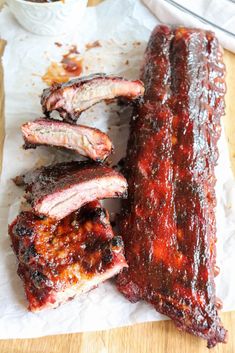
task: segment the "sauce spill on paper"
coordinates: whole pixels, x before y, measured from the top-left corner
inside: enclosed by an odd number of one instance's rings
[[[56,83],[62,83],[66,82],[70,79],[78,76],[82,73],[83,69],[83,60],[80,53],[75,45],[74,45],[69,49],[68,53],[64,54],[60,62],[51,62],[51,63],[46,72],[42,77],[42,79],[48,86],[52,85]]]

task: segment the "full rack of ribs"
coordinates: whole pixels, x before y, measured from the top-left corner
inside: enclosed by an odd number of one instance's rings
[[[39,145],[45,145],[61,147],[73,150],[83,156],[88,157],[96,161],[103,161],[111,154],[113,147],[111,141],[107,135],[99,130],[94,128],[81,125],[76,125],[50,119],[42,119],[44,118],[28,122],[22,125],[21,129],[25,143],[24,146],[25,149],[34,148]]]
[[[96,104],[104,100],[109,101],[115,98],[120,98],[129,101],[134,100],[142,96],[144,92],[144,87],[142,82],[138,80],[134,81],[130,81],[120,77],[114,76],[109,76],[102,73],[100,74],[94,74],[84,77],[71,80],[66,83],[53,85],[50,88],[44,89],[41,99],[42,108],[44,113],[49,116],[51,112],[55,110],[59,112],[60,116],[65,120],[69,122],[76,122],[81,113]]]
[[[146,50],[142,76],[145,86],[145,94],[142,102],[136,107],[131,123],[131,129],[124,170],[129,186],[128,199],[124,201],[120,223],[120,229],[124,237],[125,253],[129,267],[118,276],[117,284],[119,289],[130,301],[134,302],[142,299],[150,303],[160,312],[170,317],[180,329],[201,337],[208,341],[208,347],[213,347],[217,343],[226,341],[227,332],[222,325],[217,310],[221,304],[215,295],[214,277],[216,272],[215,259],[216,226],[214,209],[216,205],[214,168],[218,157],[217,142],[220,135],[220,119],[224,112],[224,102],[225,86],[224,75],[225,69],[219,44],[213,33],[197,29],[181,28],[170,28],[166,26],[157,26],[153,32]]]
[[[25,186],[26,190],[26,198],[31,205],[35,213],[39,215],[44,215],[59,220],[91,201],[109,198],[126,197],[127,189],[127,183],[125,178],[118,172],[107,166],[92,162],[73,162],[62,163],[40,168],[23,176],[19,176],[14,180],[17,185]]]
[[[123,253],[123,244],[121,236],[114,236],[107,211],[101,207],[100,203],[96,201],[86,205],[81,209],[58,221],[46,217],[41,218],[29,211],[24,211],[20,213],[16,219],[9,227],[9,233],[12,241],[12,245],[19,261],[18,272],[24,283],[26,295],[29,303],[29,310],[35,312],[47,308],[54,308],[80,294],[88,291],[92,289],[102,282],[115,275],[123,268],[127,266]]]

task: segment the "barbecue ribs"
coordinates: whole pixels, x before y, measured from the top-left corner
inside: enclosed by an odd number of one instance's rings
[[[107,198],[126,197],[127,189],[127,183],[125,179],[121,174],[109,167],[104,165],[90,162],[77,162],[72,162],[59,163],[54,165],[37,169],[22,176],[16,177],[14,181],[19,186],[25,186],[26,190],[26,198],[32,206],[35,213],[39,215],[44,215],[59,220],[76,210],[87,203],[93,201]]]
[[[145,53],[145,61],[142,73],[145,89],[144,99],[135,109],[131,123],[131,130],[124,170],[129,184],[128,200],[123,202],[123,208],[120,223],[120,229],[124,237],[125,253],[129,268],[123,270],[118,277],[117,284],[120,291],[132,302],[142,299],[150,303],[160,312],[170,317],[179,328],[208,340],[208,347],[213,347],[217,342],[226,342],[226,332],[218,316],[219,301],[215,297],[214,277],[216,272],[215,259],[216,226],[214,209],[216,205],[214,168],[218,157],[217,142],[220,135],[220,119],[224,112],[224,99],[225,87],[224,74],[225,70],[220,47],[213,33],[195,29],[160,26],[153,31]]]
[[[24,283],[26,295],[29,303],[29,310],[34,312],[39,311],[45,308],[54,308],[80,294],[89,291],[95,287],[100,283],[117,274],[122,268],[127,266],[123,253],[123,244],[120,236],[114,236],[106,209],[101,208],[99,202],[95,201],[85,206],[81,209],[71,214],[62,220],[56,221],[50,218],[41,218],[28,211],[21,212],[14,222],[9,226],[9,231],[12,241],[12,245],[19,261],[18,272]]]
[[[45,119],[42,118],[23,124],[21,128],[25,142],[24,149],[34,148],[38,145],[45,145],[61,147],[73,150],[83,156],[88,157],[96,161],[104,161],[111,153],[113,148],[112,143],[106,134],[97,129],[81,125],[71,124],[53,120]]]
[[[115,98],[121,98],[127,100],[133,100],[138,98],[144,94],[144,88],[142,82],[137,80],[135,81],[129,81],[120,77],[112,76],[108,76],[105,74],[95,74],[85,77],[73,79],[66,83],[53,85],[53,86],[44,90],[41,98],[42,110],[48,117],[53,110],[58,111],[61,117],[68,122],[76,122],[81,113],[97,103],[104,100],[107,101],[112,100]]]

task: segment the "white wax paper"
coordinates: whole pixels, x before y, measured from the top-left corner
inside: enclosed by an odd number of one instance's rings
[[[41,37],[28,33],[21,28],[5,7],[0,15],[0,32],[2,37],[8,41],[3,58],[5,94],[6,135],[4,149],[0,199],[0,338],[22,338],[64,333],[68,333],[106,329],[149,321],[161,320],[165,318],[156,312],[150,305],[142,302],[131,304],[116,289],[113,283],[109,281],[90,292],[54,310],[48,310],[35,314],[28,312],[22,283],[16,273],[17,261],[10,247],[10,242],[7,232],[8,223],[12,221],[18,211],[22,192],[10,179],[29,169],[52,161],[69,159],[70,153],[58,152],[52,148],[41,147],[34,150],[23,151],[20,129],[22,123],[42,116],[39,97],[45,85],[40,76],[44,74],[52,59],[57,62],[66,49],[57,47],[54,43],[59,42],[63,44],[76,44],[84,58],[84,73],[104,72],[122,75],[128,78],[137,78],[144,50],[151,31],[157,21],[139,1],[131,0],[109,0],[95,8],[87,9],[85,17],[74,32],[62,37]],[[233,270],[235,266],[235,186],[228,158],[227,144],[224,137],[220,141],[220,157],[217,172],[218,181],[217,186],[218,208],[217,206],[218,256],[217,262],[222,270],[217,280],[217,294],[224,302],[224,310],[235,310],[235,287]],[[107,106],[100,104],[83,114],[79,122],[88,125],[97,127],[107,132],[114,142],[115,150],[112,164],[116,164],[125,153],[128,129],[129,108],[121,108],[114,105]],[[100,39],[101,47],[85,51],[85,44]],[[107,202],[107,206],[111,212],[117,211],[120,203],[116,200]]]

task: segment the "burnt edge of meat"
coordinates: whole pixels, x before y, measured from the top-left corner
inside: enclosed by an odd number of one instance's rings
[[[70,162],[66,162],[58,163],[47,166],[43,166],[14,178],[13,177],[13,181],[17,186],[21,186],[25,187],[26,191],[30,193],[33,192],[33,187],[38,184],[45,188],[50,187],[52,183],[56,183],[55,184],[65,177],[72,175],[80,171],[94,171],[94,180],[96,177],[95,171],[104,171],[102,170],[112,173],[115,177],[115,175],[120,176],[124,181],[125,179],[122,174],[118,172],[104,164],[100,162],[88,161],[72,161]],[[127,198],[128,193],[126,189],[121,193],[117,192],[115,197],[120,197]]]
[[[12,179],[14,183],[18,186],[24,186],[26,187],[32,185],[32,184],[37,182],[41,179],[42,179],[46,178],[47,180],[51,179],[58,178],[62,175],[76,171],[79,167],[82,168],[85,166],[102,165],[102,163],[97,162],[97,163],[90,161],[73,161],[69,162],[65,162],[57,163],[50,165],[46,166],[42,166],[40,167],[27,172]]]

